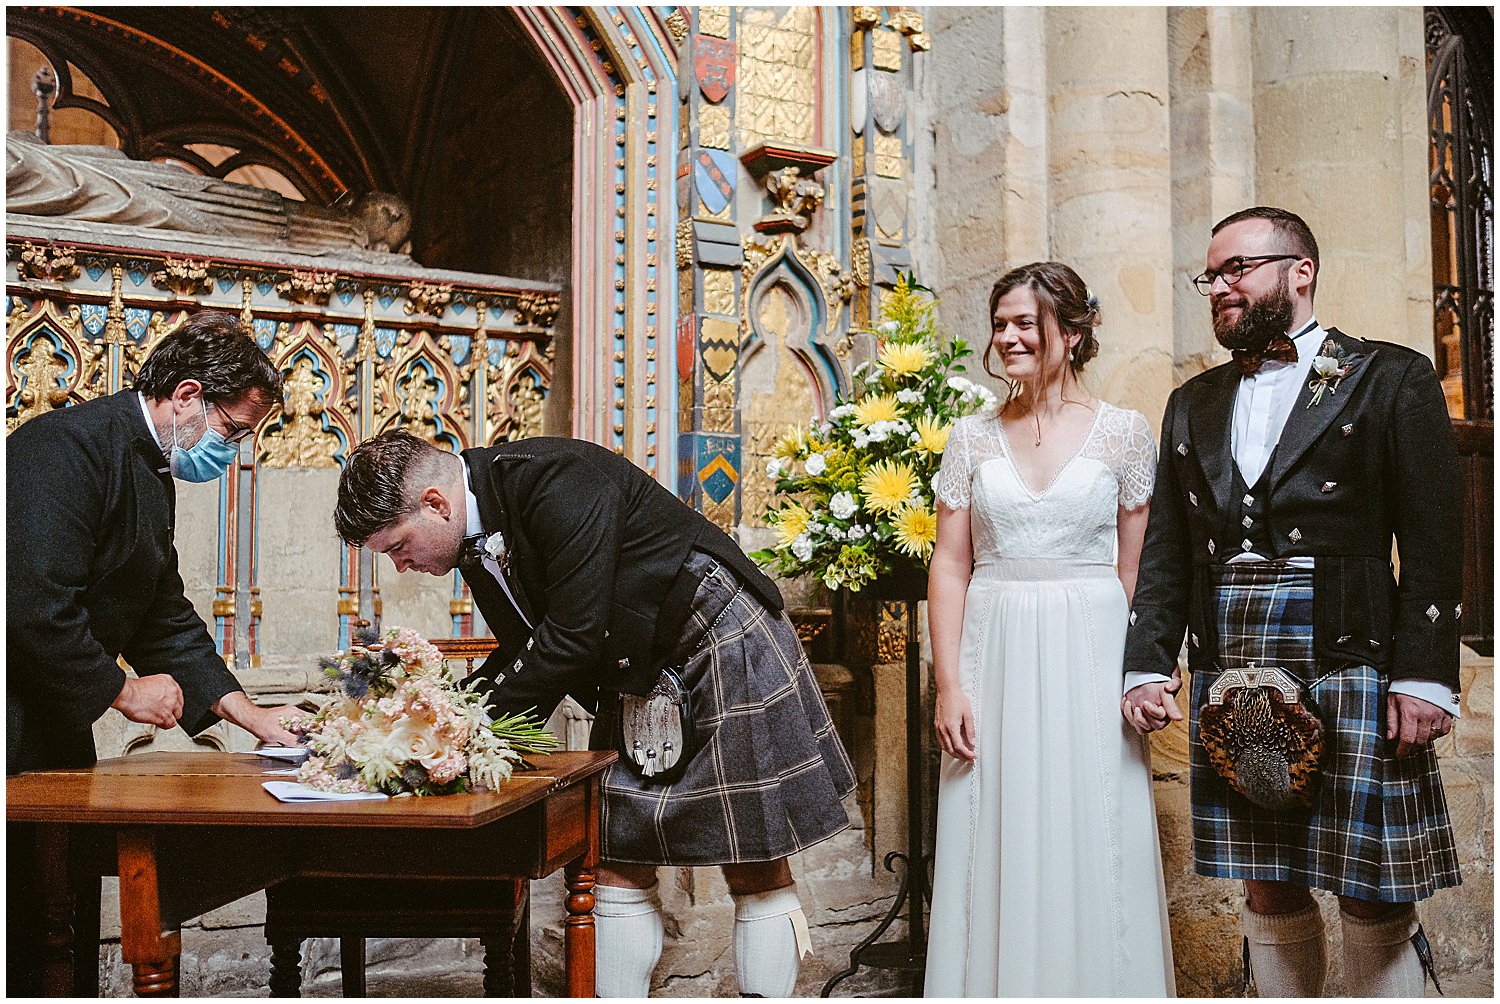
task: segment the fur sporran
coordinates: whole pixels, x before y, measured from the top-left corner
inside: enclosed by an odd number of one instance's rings
[[[1199,711],[1199,737],[1213,767],[1237,791],[1259,807],[1280,811],[1311,806],[1316,797],[1325,745],[1321,720],[1305,702],[1298,683],[1281,668],[1251,666],[1246,669],[1225,670],[1210,688],[1208,704]]]

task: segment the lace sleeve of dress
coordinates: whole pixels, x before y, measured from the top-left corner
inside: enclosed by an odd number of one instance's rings
[[[1128,421],[1122,435],[1116,469],[1119,491],[1119,505],[1128,510],[1138,509],[1151,500],[1157,463],[1156,439],[1147,420],[1138,412],[1128,411],[1124,413]]]
[[[933,485],[934,495],[936,502],[950,509],[965,509],[971,505],[971,484],[973,471],[969,438],[970,424],[969,419],[959,419],[954,425],[941,460],[940,468]]]

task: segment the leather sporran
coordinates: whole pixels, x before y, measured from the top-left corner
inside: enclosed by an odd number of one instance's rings
[[[679,777],[696,746],[691,694],[674,667],[663,669],[649,693],[645,696],[621,693],[622,760],[643,778],[662,784],[670,783]]]
[[[1313,805],[1321,777],[1321,762],[1325,747],[1322,722],[1304,700],[1298,682],[1281,668],[1251,666],[1246,669],[1225,670],[1210,688],[1208,704],[1199,711],[1199,737],[1213,767],[1234,789],[1256,805],[1273,810],[1289,810]]]

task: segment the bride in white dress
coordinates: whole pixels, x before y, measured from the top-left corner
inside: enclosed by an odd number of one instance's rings
[[[1096,353],[1097,302],[1071,267],[1049,262],[1015,268],[996,283],[990,301],[994,337],[989,351],[999,355],[1015,392],[999,413],[962,418],[952,431],[938,480],[939,524],[929,588],[938,740],[942,750],[932,909],[925,992],[928,997],[1057,996],[1171,996],[1174,982],[1147,744],[1121,716],[1123,645],[1155,470],[1154,436],[1143,416],[1092,398],[1078,383],[1078,372]]]

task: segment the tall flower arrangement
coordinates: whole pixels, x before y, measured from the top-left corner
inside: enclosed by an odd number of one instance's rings
[[[905,274],[883,299],[875,360],[855,369],[852,397],[840,397],[825,422],[792,427],[778,443],[766,473],[775,480],[777,504],[764,518],[779,534],[776,544],[751,556],[782,576],[817,575],[829,588],[855,591],[885,574],[925,570],[936,539],[933,483],[954,421],[965,414],[996,406],[994,393],[962,376],[970,350],[962,339],[940,340],[936,324],[936,301],[930,291]]]
[[[299,770],[299,781],[325,791],[436,795],[497,788],[506,781],[524,753],[547,752],[558,743],[534,718],[516,715],[491,723],[484,712],[485,697],[453,679],[439,650],[414,630],[394,627],[381,636],[372,631],[360,634],[348,651],[320,661],[326,673],[338,686],[312,718],[286,723],[302,733],[310,754]]]

